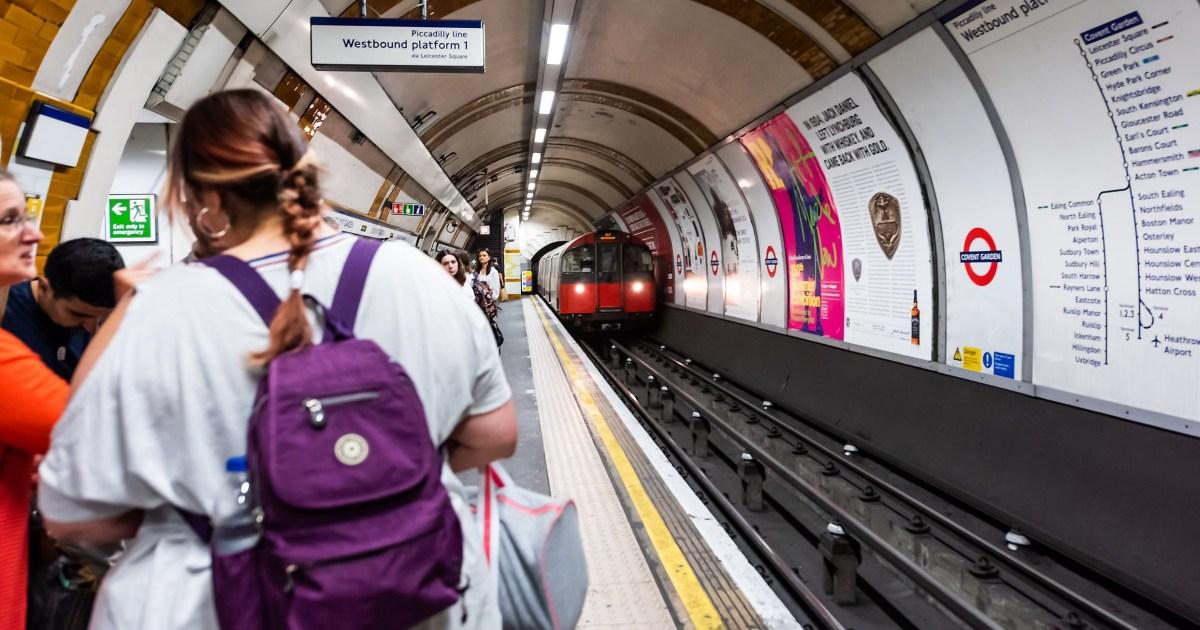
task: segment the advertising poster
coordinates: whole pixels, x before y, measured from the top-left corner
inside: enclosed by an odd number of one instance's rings
[[[686,196],[671,179],[667,179],[653,186],[677,229],[681,240],[682,252],[677,252],[677,269],[682,275],[687,307],[707,309],[707,272],[704,235],[694,208]]]
[[[869,62],[915,135],[930,172],[938,204],[945,266],[946,306],[945,363],[973,372],[1014,380],[1023,379],[1024,303],[1020,237],[1010,171],[991,121],[970,81],[944,41],[930,27]]]
[[[786,114],[797,123],[812,152],[812,169],[823,172],[831,197],[827,206],[837,209],[830,222],[841,228],[839,269],[846,270],[842,292],[845,327],[843,339],[850,343],[924,359],[932,359],[932,256],[925,199],[907,147],[858,75],[847,75],[789,109]]]
[[[630,203],[618,211],[618,215],[630,234],[644,243],[650,250],[655,260],[655,273],[657,282],[670,302],[674,295],[674,281],[672,240],[660,214],[646,195],[633,198]]]
[[[716,221],[725,282],[724,301],[726,315],[757,322],[759,312],[760,281],[755,226],[748,207],[737,185],[715,154],[709,154],[688,169],[712,211]]]
[[[1200,212],[1200,125],[1192,125],[1200,100],[1200,58],[1194,52],[1195,33],[1200,32],[1200,6],[1193,0],[1047,0],[1037,3],[971,1],[942,20],[978,72],[1009,135],[1022,178],[1030,237],[1033,316],[1033,381],[1041,388],[1192,420],[1200,417]]]
[[[786,252],[789,292],[788,327],[838,340],[843,339],[843,256],[838,211],[824,173],[813,150],[788,114],[781,114],[741,138],[742,143],[753,158],[769,188],[778,214]]]
[[[757,167],[740,142],[726,144],[715,153],[736,183],[746,202],[753,219],[758,249],[758,264],[760,284],[759,299],[760,304],[759,322],[770,327],[787,329],[788,301],[786,262],[786,251],[783,246],[778,216],[770,193]]]

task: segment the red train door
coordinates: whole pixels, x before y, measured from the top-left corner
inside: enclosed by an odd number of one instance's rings
[[[623,309],[623,281],[620,260],[620,246],[618,242],[604,242],[604,236],[612,237],[608,235],[602,235],[601,240],[597,245],[597,262],[598,306],[600,311],[619,311]]]

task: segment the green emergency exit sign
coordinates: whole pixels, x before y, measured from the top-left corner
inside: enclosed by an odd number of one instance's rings
[[[142,242],[155,242],[157,238],[156,225],[156,195],[115,195],[108,196],[105,235],[107,241],[115,243]]]

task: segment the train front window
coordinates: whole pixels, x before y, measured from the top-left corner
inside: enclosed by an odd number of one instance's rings
[[[593,247],[590,245],[585,245],[568,251],[563,255],[562,262],[562,273],[593,273],[595,270],[595,259]]]
[[[647,274],[652,272],[652,256],[647,247],[630,244],[626,244],[624,248],[624,271],[626,275],[631,274],[642,273]]]
[[[598,282],[620,282],[619,255],[619,248],[617,244],[600,244],[598,247],[598,254],[599,263],[598,267],[599,275]]]

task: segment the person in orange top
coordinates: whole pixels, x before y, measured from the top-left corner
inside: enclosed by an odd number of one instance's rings
[[[52,427],[65,409],[69,393],[68,385],[43,364],[40,358],[9,332],[0,330],[0,397],[4,402],[0,407],[0,630],[24,630],[26,625],[28,537],[27,532],[32,485],[33,457],[47,450]],[[25,195],[11,176],[0,170],[0,289],[36,277],[34,249],[43,236],[27,215]]]

